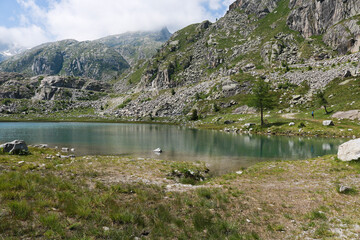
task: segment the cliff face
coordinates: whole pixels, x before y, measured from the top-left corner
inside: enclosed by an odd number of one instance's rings
[[[316,35],[324,35],[323,39],[325,43],[342,53],[349,51],[355,52],[354,46],[357,45],[356,41],[360,40],[359,36],[360,32],[359,25],[360,1],[356,0],[290,0],[289,7],[292,10],[287,21],[288,26],[292,29],[300,32],[306,38]],[[356,49],[357,52],[360,49]]]
[[[229,6],[229,11],[231,11],[235,9],[240,9],[244,11],[248,14],[255,14],[259,16],[260,17],[262,17],[271,12],[277,7],[277,2],[278,4],[279,0],[238,0]]]

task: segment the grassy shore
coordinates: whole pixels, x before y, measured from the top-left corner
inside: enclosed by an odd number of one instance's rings
[[[360,229],[360,213],[357,209],[360,198],[358,192],[360,173],[360,163],[343,163],[330,156],[301,161],[268,162],[255,165],[239,174],[234,173],[210,178],[204,165],[200,163],[178,162],[110,156],[106,157],[93,156],[72,158],[57,158],[53,149],[31,149],[31,154],[26,156],[0,155],[0,239],[168,239],[304,239],[308,238],[325,239],[353,239],[359,237]],[[344,193],[339,193],[339,188],[342,184],[352,188]]]

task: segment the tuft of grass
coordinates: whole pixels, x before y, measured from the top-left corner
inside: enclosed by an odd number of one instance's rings
[[[327,218],[325,214],[326,213],[324,213],[320,211],[314,210],[312,211],[306,215],[306,218],[310,220],[327,220]]]
[[[16,218],[24,221],[30,219],[32,215],[32,209],[30,205],[25,201],[13,201],[8,203],[8,206],[10,209],[11,214]]]

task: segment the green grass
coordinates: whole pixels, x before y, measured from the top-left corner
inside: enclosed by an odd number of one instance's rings
[[[198,190],[199,195],[183,193],[167,195],[163,186],[138,183],[96,184],[94,188],[89,188],[88,183],[103,175],[99,173],[94,177],[86,173],[91,169],[86,169],[86,164],[79,157],[72,165],[70,159],[49,161],[43,158],[48,154],[55,154],[50,150],[41,150],[31,149],[32,154],[28,156],[1,155],[0,166],[9,170],[0,172],[0,203],[8,214],[2,215],[2,220],[0,224],[0,238],[7,237],[49,238],[54,239],[69,238],[76,239],[85,237],[96,238],[121,238],[128,239],[134,236],[141,237],[143,233],[150,234],[152,239],[163,238],[173,238],[184,233],[197,238],[208,238],[212,236],[223,238],[230,236],[242,236],[234,224],[226,224],[226,220],[222,216],[211,213],[204,206],[209,206],[224,211],[216,205],[225,203],[226,199],[218,196],[222,195],[221,191],[213,189]],[[185,167],[194,170],[198,168],[190,163],[170,163],[164,162],[165,165],[153,166],[167,169]],[[28,165],[38,165],[43,162],[47,165],[45,169],[37,167],[30,169],[17,164],[20,159],[25,160]],[[192,209],[185,200],[187,197],[196,208]],[[104,161],[101,166],[112,164]],[[110,231],[104,231],[103,227],[108,227]],[[118,166],[119,160],[114,161]],[[57,167],[60,163],[64,167]],[[212,229],[219,229],[219,233]],[[221,222],[221,227],[217,226]]]

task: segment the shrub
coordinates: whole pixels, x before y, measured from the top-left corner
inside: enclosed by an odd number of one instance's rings
[[[192,112],[190,120],[193,121],[195,121],[199,119],[198,113],[196,109],[193,109]]]

